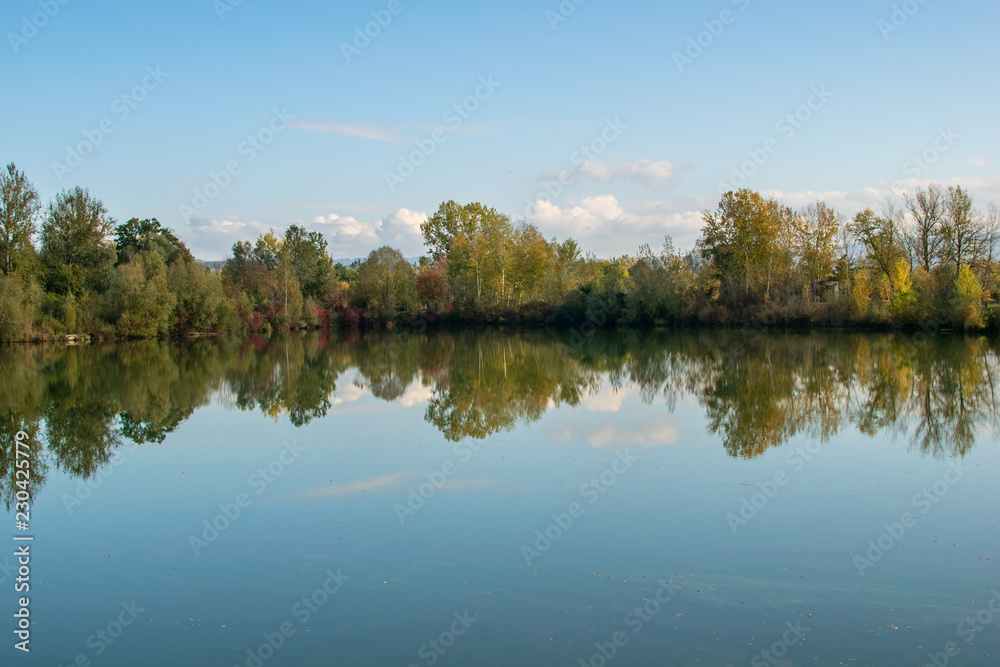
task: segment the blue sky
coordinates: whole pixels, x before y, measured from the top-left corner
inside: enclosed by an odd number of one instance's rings
[[[334,257],[360,257],[381,244],[395,245],[411,256],[422,253],[418,224],[445,200],[478,201],[537,224],[546,236],[573,237],[600,257],[633,252],[644,242],[658,247],[667,233],[688,249],[699,234],[701,211],[716,206],[721,186],[740,185],[774,193],[796,208],[821,198],[847,215],[928,182],[967,185],[981,207],[1000,200],[997,75],[1000,53],[995,36],[1000,6],[984,0],[816,3],[746,0],[693,3],[508,0],[461,4],[427,0],[328,3],[309,0],[180,0],[165,4],[98,0],[7,0],[1,10],[0,82],[6,94],[0,109],[0,160],[18,164],[48,200],[61,189],[81,184],[103,200],[115,218],[156,217],[175,230],[203,259],[223,258],[234,242],[297,223],[326,233]],[[354,40],[367,27],[373,38]]]

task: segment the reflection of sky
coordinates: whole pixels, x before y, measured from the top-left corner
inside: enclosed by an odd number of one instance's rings
[[[615,393],[606,382],[577,408],[555,406],[534,423],[479,441],[447,442],[423,417],[429,392],[414,382],[397,402],[381,402],[343,377],[330,415],[296,430],[286,420],[210,405],[196,412],[162,443],[121,454],[122,463],[70,516],[63,503],[81,483],[54,472],[34,504],[34,637],[38,649],[22,664],[65,664],[87,649],[86,638],[113,619],[124,600],[147,609],[99,660],[101,665],[170,664],[246,664],[246,649],[287,620],[299,630],[270,664],[367,664],[412,664],[421,645],[447,628],[454,612],[468,610],[479,619],[440,662],[455,664],[576,664],[623,626],[625,613],[651,595],[658,577],[675,576],[682,593],[623,649],[615,664],[661,664],[664,656],[676,656],[677,664],[747,664],[755,652],[780,639],[783,624],[808,617],[809,643],[789,650],[791,664],[834,664],[845,656],[866,665],[898,658],[914,664],[955,637],[955,626],[1000,584],[995,537],[1000,449],[985,435],[963,462],[971,471],[879,562],[860,578],[851,559],[912,506],[911,497],[941,478],[948,463],[907,451],[905,440],[870,438],[847,427],[798,470],[789,457],[809,441],[800,435],[750,461],[728,457],[718,437],[707,434],[702,409],[692,397],[680,398],[671,412],[660,400],[649,406],[629,389]],[[323,583],[327,569],[340,567],[351,579],[304,627],[291,613],[294,603]],[[195,558],[188,540],[242,492],[253,499],[230,528]],[[575,501],[585,513],[529,568],[519,551]],[[790,479],[751,521],[734,535],[725,517],[780,470]],[[581,486],[611,470],[617,452],[627,450],[639,460],[590,505],[581,494]],[[292,440],[306,450],[260,493],[248,481]],[[446,483],[401,525],[394,508],[437,472]],[[966,649],[967,664],[985,664],[982,652],[1000,650],[1000,626]]]

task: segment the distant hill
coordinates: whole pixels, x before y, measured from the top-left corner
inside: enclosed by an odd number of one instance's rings
[[[195,259],[198,263],[208,267],[215,271],[220,271],[227,260],[209,260]],[[359,258],[341,258],[332,260],[335,264],[339,263],[349,267],[356,261],[364,261],[364,257]],[[416,265],[419,261],[419,257],[410,257],[405,259],[412,264]]]
[[[225,260],[207,260],[195,259],[198,263],[208,267],[214,271],[221,271],[221,270],[225,263]]]

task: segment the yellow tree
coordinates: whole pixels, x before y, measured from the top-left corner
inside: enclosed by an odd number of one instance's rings
[[[887,202],[881,214],[876,214],[870,207],[858,213],[848,226],[850,232],[854,238],[864,246],[870,263],[889,281],[890,299],[897,290],[895,267],[898,259],[904,257],[902,227],[902,217],[891,203]]]
[[[703,212],[703,219],[705,224],[700,242],[702,254],[717,266],[724,281],[736,296],[769,300],[774,272],[781,255],[787,251],[789,215],[777,200],[746,189],[724,193],[716,212]]]
[[[463,205],[450,201],[442,204],[437,212],[421,226],[421,232],[434,260],[448,259],[449,280],[457,303],[467,309],[477,310],[485,306],[501,305],[508,290],[508,274],[511,255],[513,230],[509,216],[478,203]]]
[[[791,218],[790,233],[791,246],[802,270],[809,281],[827,280],[834,274],[836,264],[842,252],[840,241],[843,218],[839,213],[820,201],[798,212]]]
[[[514,232],[514,255],[511,280],[513,292],[517,294],[518,301],[537,301],[539,288],[546,276],[552,269],[554,258],[553,249],[535,226],[522,221]]]

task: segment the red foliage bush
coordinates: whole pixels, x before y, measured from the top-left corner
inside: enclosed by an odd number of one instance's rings
[[[252,333],[257,333],[262,329],[266,322],[265,317],[259,312],[253,312],[248,322],[248,327]]]
[[[340,323],[342,328],[351,329],[355,329],[359,326],[361,318],[358,310],[350,307],[343,307],[338,311]]]

